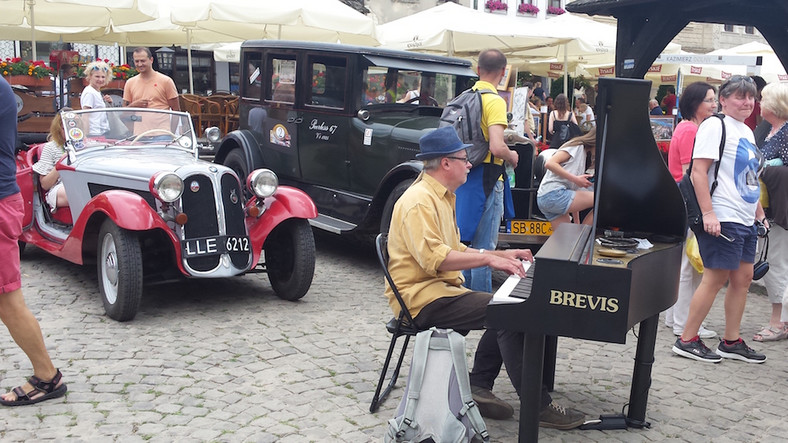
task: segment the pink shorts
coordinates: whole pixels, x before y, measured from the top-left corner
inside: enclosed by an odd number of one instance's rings
[[[0,260],[3,264],[0,268],[0,293],[10,293],[21,288],[20,257],[18,239],[22,232],[22,223],[24,212],[23,200],[21,194],[17,193],[0,200]]]

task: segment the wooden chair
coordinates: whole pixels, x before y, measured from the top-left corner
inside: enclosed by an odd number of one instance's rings
[[[194,129],[197,133],[197,137],[201,135],[203,131],[203,127],[202,116],[203,112],[201,103],[198,101],[189,97],[185,94],[179,95],[179,103],[182,111],[190,113]]]
[[[225,113],[224,130],[226,134],[234,130],[239,129],[239,98],[235,97],[234,99],[231,99],[225,102]]]
[[[200,131],[201,134],[207,128],[213,126],[219,127],[221,129],[224,120],[222,104],[215,100],[210,100],[205,97],[200,97],[200,103],[202,106],[203,111],[202,116],[202,123],[203,127]]]

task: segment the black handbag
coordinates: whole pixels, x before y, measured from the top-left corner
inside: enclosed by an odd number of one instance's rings
[[[687,170],[679,183],[679,188],[684,200],[687,214],[688,226],[693,232],[697,234],[704,231],[702,215],[691,179],[691,175],[693,160],[691,159],[689,166]],[[711,185],[710,190],[710,196],[713,195],[718,183],[717,177],[725,145],[726,133],[723,115],[715,114],[714,116],[720,118],[722,126],[722,133],[719,150],[719,160],[715,162],[714,180]],[[694,152],[694,142],[693,144],[693,154]]]
[[[764,237],[765,241],[764,247],[761,252],[758,262],[755,263],[753,269],[753,280],[758,280],[764,277],[769,270],[769,264],[767,260],[769,243],[769,238],[767,233]]]

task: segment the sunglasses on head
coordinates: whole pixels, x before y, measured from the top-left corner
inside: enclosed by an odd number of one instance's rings
[[[720,88],[720,92],[726,89],[734,84],[745,83],[754,83],[753,79],[748,76],[734,75],[724,82]]]
[[[106,72],[108,72],[108,68],[105,67],[93,66],[91,70],[94,71],[100,70]]]

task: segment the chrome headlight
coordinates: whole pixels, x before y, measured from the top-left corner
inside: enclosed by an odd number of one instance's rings
[[[221,132],[219,128],[214,126],[212,127],[206,128],[204,132],[204,136],[209,142],[214,143],[218,142],[221,138]]]
[[[256,169],[248,176],[247,185],[258,198],[265,198],[273,195],[278,187],[278,178],[274,172],[268,169]]]
[[[156,173],[151,179],[149,185],[152,194],[158,199],[164,202],[169,203],[173,202],[179,199],[183,193],[184,185],[182,180],[177,174],[170,172]]]

